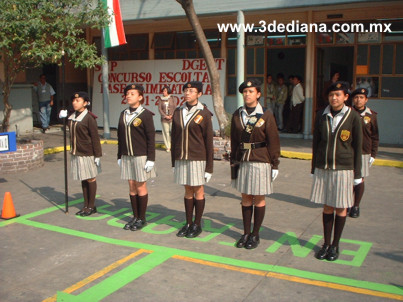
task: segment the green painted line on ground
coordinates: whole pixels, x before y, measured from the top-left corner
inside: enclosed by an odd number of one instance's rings
[[[130,283],[139,277],[153,269],[172,257],[174,255],[164,252],[153,252],[116,273],[88,289],[76,296],[62,292],[57,292],[57,301],[69,302],[78,301],[99,301],[117,291],[124,286]]]
[[[377,291],[392,294],[403,295],[403,287],[390,285],[367,281],[358,280],[319,273],[312,272],[281,266],[259,263],[214,255],[195,252],[177,249],[155,245],[116,239],[66,228],[28,220],[21,218],[18,222],[22,224],[47,230],[64,234],[83,238],[100,242],[134,248],[150,250],[167,255],[177,255],[224,264],[263,271],[273,272],[320,281],[323,281]]]

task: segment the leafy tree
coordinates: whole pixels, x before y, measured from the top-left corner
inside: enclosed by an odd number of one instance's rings
[[[209,45],[194,8],[193,1],[191,0],[175,0],[181,5],[185,12],[187,16],[188,20],[192,27],[203,54],[207,67],[211,81],[212,93],[214,108],[219,124],[221,136],[224,136],[224,131],[227,126],[229,121],[228,116],[225,111],[223,103],[223,99],[221,95],[220,84],[220,77]]]
[[[89,68],[101,64],[103,59],[98,56],[95,44],[88,44],[85,35],[85,28],[102,28],[108,24],[109,18],[106,9],[96,0],[0,0],[0,61],[4,68],[4,78],[0,80],[0,85],[3,93],[4,111],[4,118],[2,124],[2,131],[7,131],[12,107],[9,103],[9,93],[18,73],[28,68],[38,67],[45,63],[61,65],[64,53],[70,62],[77,68]]]

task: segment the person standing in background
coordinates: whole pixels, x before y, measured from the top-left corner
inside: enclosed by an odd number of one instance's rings
[[[167,86],[163,86],[162,91],[163,95],[158,105],[159,112],[161,116],[161,122],[163,138],[167,153],[171,151],[171,141],[172,121],[173,113],[176,107],[175,101],[171,95],[171,89]]]
[[[266,109],[270,109],[272,112],[273,113],[275,105],[276,91],[276,86],[274,82],[273,83],[273,78],[271,74],[268,74],[267,76],[266,89],[267,94],[266,95],[266,99],[265,104],[264,104]]]
[[[276,94],[275,101],[275,105],[273,114],[274,114],[277,124],[278,130],[282,130],[284,126],[283,119],[283,111],[285,103],[287,99],[288,93],[288,89],[284,82],[284,75],[280,72],[277,76]]]
[[[39,82],[34,83],[36,93],[38,98],[39,106],[39,111],[42,128],[42,132],[45,133],[49,128],[51,110],[54,102],[54,98],[55,92],[53,88],[50,84],[46,82],[46,76],[41,73]]]
[[[292,133],[299,133],[302,129],[302,115],[304,103],[305,98],[303,88],[301,84],[303,78],[297,75],[293,78],[294,86],[291,98],[291,104],[290,102],[291,112],[287,124],[286,131]]]

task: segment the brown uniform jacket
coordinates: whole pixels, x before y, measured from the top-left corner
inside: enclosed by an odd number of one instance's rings
[[[129,109],[125,109],[121,114],[119,118],[118,131],[118,152],[117,156],[119,160],[122,155],[135,156],[147,156],[147,160],[151,161],[155,161],[155,129],[153,119],[154,113],[143,107],[139,106],[136,111],[131,114]],[[126,115],[128,115],[129,119],[126,119]]]
[[[70,131],[70,150],[71,154],[79,156],[89,156],[102,157],[102,151],[98,131],[98,127],[94,117],[93,117],[86,108],[81,114],[76,117],[76,111],[68,117],[68,124]]]
[[[161,116],[161,121],[171,123],[172,121],[172,119],[166,119],[166,116],[169,115],[173,115],[173,113],[176,107],[176,103],[173,97],[171,96],[169,96],[168,100],[163,100],[162,98],[159,100],[158,109]]]
[[[370,154],[374,159],[376,156],[378,151],[379,141],[379,133],[377,121],[377,113],[371,110],[370,108],[366,107],[362,113],[359,113],[362,121],[363,135],[362,154]]]
[[[313,154],[311,172],[313,174],[315,168],[337,170],[354,170],[354,179],[361,178],[362,154],[362,131],[361,122],[358,114],[348,106],[344,106],[343,110],[346,112],[333,133],[329,115],[330,111],[330,105],[323,110],[319,111],[316,116],[313,137]]]
[[[212,113],[200,102],[190,110],[189,113],[190,118],[186,124],[184,122],[183,111],[187,112],[186,104],[176,109],[174,113],[173,119],[171,139],[171,152],[172,168],[175,164],[175,160],[185,160],[206,161],[206,165],[205,172],[213,173],[213,140]]]
[[[235,162],[245,161],[269,163],[273,169],[278,169],[280,152],[280,142],[276,123],[273,115],[268,109],[259,117],[251,133],[249,143],[256,143],[265,142],[267,146],[259,148],[245,151],[241,150],[242,134],[246,126],[241,115],[243,107],[241,107],[233,113],[231,124],[231,165]],[[254,116],[253,112],[251,116]],[[260,108],[262,107],[258,104]]]

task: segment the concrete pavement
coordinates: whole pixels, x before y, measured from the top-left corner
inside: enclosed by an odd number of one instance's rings
[[[403,300],[403,227],[401,222],[402,168],[373,166],[366,183],[360,218],[347,220],[341,244],[341,256],[337,262],[318,261],[313,255],[322,243],[321,207],[308,202],[311,183],[310,172],[310,161],[281,158],[280,173],[274,184],[275,193],[266,199],[267,203],[266,215],[260,235],[261,243],[256,250],[237,249],[233,245],[243,231],[239,195],[230,185],[228,161],[215,161],[213,178],[206,186],[206,207],[203,219],[203,233],[196,239],[179,238],[174,235],[184,222],[183,188],[173,183],[169,154],[162,150],[157,150],[158,177],[148,182],[150,199],[147,213],[148,226],[139,232],[124,231],[122,227],[129,218],[128,184],[120,179],[116,158],[116,145],[103,144],[102,172],[98,177],[97,206],[100,213],[84,218],[73,215],[81,205],[81,184],[69,178],[69,214],[64,213],[63,153],[46,154],[44,167],[22,174],[0,175],[0,193],[3,197],[5,191],[11,191],[16,210],[20,217],[0,223],[0,296],[2,301],[207,301],[380,301]],[[46,134],[45,147],[59,146],[60,132]],[[309,146],[298,140],[298,145],[290,146],[289,151],[309,150]],[[282,138],[285,147],[290,142]],[[401,154],[393,148],[393,154]]]

